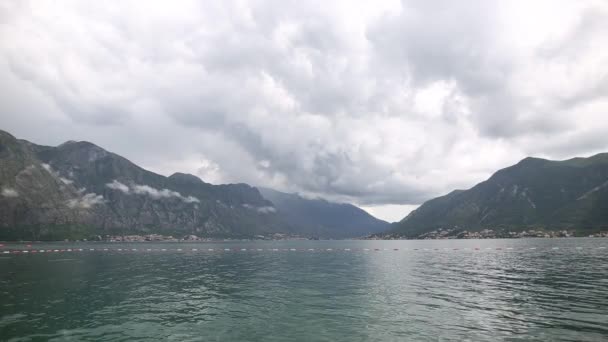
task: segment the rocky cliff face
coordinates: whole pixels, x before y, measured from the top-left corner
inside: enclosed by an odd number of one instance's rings
[[[144,170],[126,159],[87,142],[68,142],[56,147],[40,146],[20,139],[0,130],[0,239],[48,239],[83,238],[93,235],[139,233],[158,233],[178,235],[193,234],[201,236],[232,237],[243,237],[276,232],[289,232],[290,228],[279,219],[272,208],[272,203],[262,197],[256,188],[244,184],[212,185],[204,182],[195,176],[177,173],[167,177]]]
[[[589,158],[576,158],[564,161],[553,161],[536,158],[527,158],[515,165],[499,171],[487,180],[466,191],[455,191],[445,196],[430,200],[394,226],[392,232],[406,236],[415,236],[439,228],[458,228],[470,230],[477,230],[487,228],[505,228],[511,230],[522,230],[528,228],[561,229],[572,229],[581,231],[608,230],[608,154],[599,154]]]

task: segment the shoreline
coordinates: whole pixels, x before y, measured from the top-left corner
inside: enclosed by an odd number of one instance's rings
[[[279,239],[275,240],[257,239],[220,239],[198,240],[183,240],[135,241],[100,241],[88,240],[90,241],[74,240],[8,240],[0,241],[0,248],[7,244],[57,243],[84,244],[123,244],[127,243],[136,244],[173,244],[177,243],[190,244],[208,244],[219,243],[242,242],[279,242],[310,241],[325,242],[334,241],[455,241],[476,241],[499,240],[559,240],[582,239],[597,239],[608,238],[608,236],[572,236],[568,237],[507,237],[485,238],[454,238],[424,239],[409,239],[405,238],[399,239],[363,239],[359,238],[341,239],[307,239],[303,238],[297,239]]]

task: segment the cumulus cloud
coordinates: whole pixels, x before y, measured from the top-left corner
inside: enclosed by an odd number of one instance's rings
[[[67,205],[71,208],[78,208],[87,209],[92,207],[92,206],[105,203],[103,196],[92,193],[87,193],[80,197],[75,199],[68,200]]]
[[[173,198],[177,198],[181,200],[186,203],[200,203],[200,200],[193,196],[184,196],[178,192],[167,189],[156,189],[147,185],[141,185],[135,184],[130,187],[114,179],[111,183],[107,183],[106,186],[108,188],[120,191],[126,194],[135,193],[133,194],[145,195],[149,196],[154,199]]]
[[[2,193],[1,191],[2,196],[9,198],[19,197],[19,193],[16,190],[11,188],[5,187],[6,188],[2,188]]]
[[[489,176],[492,171],[511,164],[528,155],[555,158],[588,155],[608,149],[603,133],[608,129],[608,7],[604,0],[560,1],[471,1],[383,0],[366,3],[347,1],[286,3],[282,1],[222,1],[218,3],[191,1],[175,3],[125,1],[118,4],[82,2],[45,3],[13,0],[0,6],[0,120],[16,135],[42,143],[55,144],[71,139],[91,140],[157,172],[168,174],[178,171],[196,173],[209,182],[242,182],[366,205],[416,205],[436,195],[471,186]],[[140,190],[151,196],[172,196],[161,191]]]

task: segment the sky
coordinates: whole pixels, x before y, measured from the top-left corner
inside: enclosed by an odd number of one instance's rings
[[[56,145],[68,140],[88,140],[157,173],[190,172],[211,183],[245,183],[355,204],[383,219],[396,222],[425,201],[456,189],[466,189],[527,156],[563,159],[608,151],[608,4],[605,0],[553,1],[442,1],[438,0],[390,1],[83,1],[7,0],[0,2],[0,129],[39,144]]]

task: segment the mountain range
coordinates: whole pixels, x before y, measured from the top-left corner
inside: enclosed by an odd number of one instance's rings
[[[155,233],[163,235],[244,238],[262,235],[285,234],[293,236],[328,238],[348,238],[372,235],[414,238],[438,229],[457,231],[479,231],[485,229],[517,231],[529,229],[557,230],[566,229],[586,233],[608,230],[608,154],[558,161],[535,158],[527,158],[512,166],[498,171],[487,180],[467,190],[456,190],[446,195],[427,201],[399,222],[389,224],[350,204],[339,203],[240,184],[212,185],[193,175],[177,173],[167,177],[145,170],[124,158],[86,141],[68,141],[56,147],[37,145],[0,130],[0,240],[38,240],[81,239],[93,236]]]
[[[387,223],[376,219],[353,205],[334,204],[323,200],[314,201],[300,200],[301,210],[282,200],[293,195],[276,192],[269,196],[277,201],[277,205],[262,196],[258,189],[246,184],[212,185],[191,174],[177,173],[167,177],[145,170],[126,159],[88,142],[69,141],[56,147],[39,145],[20,139],[0,130],[0,240],[40,240],[81,239],[93,236],[155,233],[164,235],[243,238],[280,233],[290,235],[341,238],[369,234],[388,227]],[[300,222],[296,212],[305,212],[313,218],[307,222]]]
[[[399,222],[393,224],[388,234],[406,237],[416,237],[424,233],[438,229],[448,229],[478,231],[484,229],[498,229],[516,231],[534,228],[548,230],[556,230],[567,229],[587,233],[608,229],[608,152],[587,158],[576,158],[563,161],[555,161],[537,158],[526,158],[514,165],[498,171],[487,180],[478,184],[469,190],[456,190],[444,196],[427,201]]]
[[[385,231],[389,228],[389,223],[374,217],[363,210],[353,205],[344,203],[333,203],[321,198],[308,199],[296,194],[285,193],[266,188],[259,188],[262,195],[274,204],[279,215],[284,219],[302,235],[328,238],[361,237]]]

